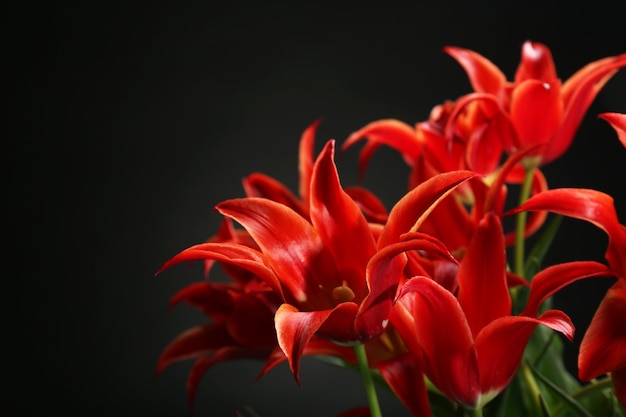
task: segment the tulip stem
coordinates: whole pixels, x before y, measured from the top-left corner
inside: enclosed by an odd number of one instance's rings
[[[379,403],[374,384],[374,382],[371,371],[369,367],[365,346],[366,345],[360,343],[353,346],[354,350],[361,373],[369,405],[371,417],[382,417]]]
[[[527,279],[531,277],[525,277],[525,231],[528,212],[524,211],[517,214],[516,221],[515,249],[514,256],[514,272],[518,275]],[[526,168],[525,175],[519,195],[519,205],[523,204],[529,197],[531,192],[534,168]]]

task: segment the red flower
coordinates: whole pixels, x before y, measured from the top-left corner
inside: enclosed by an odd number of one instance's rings
[[[542,324],[562,333],[571,339],[574,329],[570,320],[562,311],[550,310],[537,317],[527,315],[511,316],[512,301],[510,297],[506,271],[505,245],[501,223],[498,217],[488,213],[481,222],[461,262],[458,272],[458,296],[448,291],[429,277],[414,277],[403,286],[399,301],[394,308],[393,322],[412,352],[416,354],[426,375],[446,396],[464,406],[472,408],[481,407],[499,393],[509,384],[519,365],[524,349],[537,325]],[[530,300],[540,303],[548,296],[545,292],[531,291]]]
[[[606,112],[598,116],[607,121],[615,130],[617,134],[619,139],[626,148],[626,114]]]
[[[609,289],[595,313],[581,343],[578,361],[580,379],[587,381],[609,372],[612,373],[615,391],[622,403],[626,404],[626,331],[626,323],[622,318],[626,316],[626,227],[619,222],[612,198],[608,195],[595,190],[581,189],[555,189],[538,194],[510,213],[516,213],[523,210],[543,210],[587,221],[597,226],[607,233],[609,240],[605,255],[609,268],[590,262],[571,262],[547,268],[532,279],[531,287],[551,287],[549,291],[553,293],[578,279],[595,276],[616,276],[619,280]],[[537,309],[539,305],[534,305],[530,308]]]
[[[462,65],[468,76],[476,94],[469,101],[480,100],[491,112],[495,109],[493,104],[497,104],[502,115],[506,119],[494,118],[502,125],[510,124],[513,129],[503,129],[502,145],[506,152],[512,153],[519,149],[527,148],[536,145],[545,145],[526,159],[526,163],[535,166],[545,164],[559,157],[568,149],[576,131],[586,111],[599,91],[610,79],[618,69],[626,65],[626,54],[609,57],[590,63],[582,68],[563,83],[558,77],[550,50],[541,43],[527,41],[523,44],[520,64],[517,69],[514,81],[508,82],[505,75],[490,61],[476,52],[456,47],[447,47],[443,49]]]

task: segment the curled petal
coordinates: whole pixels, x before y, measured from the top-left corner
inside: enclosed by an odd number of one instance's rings
[[[308,209],[302,203],[284,184],[266,175],[259,173],[253,173],[243,180],[244,189],[248,197],[259,197],[264,198],[286,205],[304,217],[306,217]]]
[[[314,150],[315,134],[318,127],[321,122],[320,118],[308,126],[306,130],[302,133],[299,146],[299,192],[301,197],[304,202],[308,202],[309,197],[310,181],[312,175],[314,160]]]
[[[501,72],[497,66],[483,56],[473,51],[466,49],[449,46],[444,48],[444,51],[455,59],[465,70],[470,80],[472,86],[476,92],[493,94],[499,97],[503,91],[506,84],[506,76]]]
[[[607,291],[607,292],[594,315],[581,343],[578,361],[579,369],[579,376],[582,380],[586,381],[617,369],[626,368],[626,323],[623,318],[626,317],[626,281],[620,280]]]
[[[327,320],[332,316],[333,320],[329,320],[329,325],[336,328],[326,331],[330,334],[333,330],[340,334],[348,333],[354,335],[354,331],[345,326],[354,323],[357,307],[355,303],[341,303],[334,310],[327,310],[304,312],[288,304],[283,304],[277,311],[275,317],[275,326],[279,345],[286,356],[291,370],[299,384],[299,370],[300,360],[310,339],[320,330]],[[349,342],[342,338],[341,342]]]
[[[421,353],[424,364],[424,372],[433,383],[449,398],[456,402],[471,407],[475,406],[480,396],[478,364],[470,328],[462,309],[454,295],[427,277],[417,277],[409,280],[402,288],[400,301],[414,317],[419,318],[414,321],[414,331],[421,347]]]
[[[607,112],[599,115],[599,117],[608,122],[615,130],[621,143],[626,147],[626,114]]]
[[[392,119],[382,119],[368,124],[359,130],[352,133],[341,147],[343,151],[358,141],[366,138],[368,141],[366,147],[362,150],[359,163],[359,169],[362,174],[372,154],[379,146],[384,145],[388,146],[400,152],[407,164],[412,166],[415,162],[421,150],[421,144],[418,139],[415,129],[410,125],[398,120]]]
[[[428,215],[433,211],[437,204],[452,192],[458,186],[471,178],[478,177],[477,173],[470,171],[459,170],[435,175],[417,186],[410,191],[401,199],[396,203],[390,212],[388,221],[378,241],[379,248],[398,241],[400,236],[404,233],[408,232],[417,231]]]
[[[593,277],[606,277],[614,274],[606,265],[593,261],[575,261],[549,266],[537,273],[531,280],[530,295],[523,314],[532,317],[536,316],[542,303],[549,297],[566,286],[581,279]]]
[[[480,388],[482,393],[488,396],[497,394],[508,385],[518,368],[525,348],[534,330],[538,324],[543,324],[566,335],[571,340],[573,336],[574,327],[568,316],[559,310],[550,310],[537,319],[525,316],[510,316],[502,317],[492,322],[480,331],[475,342],[480,372]]]
[[[233,289],[232,285],[220,283],[215,283],[207,281],[200,281],[189,285],[179,291],[170,299],[169,308],[173,308],[178,303],[183,302],[193,307],[198,309],[208,316],[217,319],[224,318],[231,314],[235,305],[232,293]]]

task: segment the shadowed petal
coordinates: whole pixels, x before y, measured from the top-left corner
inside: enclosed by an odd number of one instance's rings
[[[626,368],[626,320],[626,281],[620,280],[607,291],[607,292],[595,313],[581,343],[578,361],[579,367],[579,377],[583,380],[587,381],[591,379],[620,368]]]
[[[376,367],[381,374],[383,378],[395,394],[400,400],[414,416],[426,417],[431,415],[430,405],[423,374],[415,358],[408,354],[386,361],[377,363]]]

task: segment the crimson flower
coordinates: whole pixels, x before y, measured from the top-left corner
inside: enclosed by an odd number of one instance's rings
[[[535,166],[546,164],[562,155],[569,147],[576,131],[586,111],[602,87],[608,82],[618,69],[626,65],[626,53],[598,60],[584,66],[564,82],[558,78],[551,51],[542,43],[526,41],[522,46],[521,59],[513,81],[509,82],[504,74],[490,61],[481,55],[471,50],[449,46],[443,50],[457,60],[467,73],[475,93],[467,97],[468,102],[479,101],[484,103],[488,111],[494,111],[496,104],[503,119],[494,115],[494,119],[503,126],[508,125],[513,128],[502,129],[501,143],[504,150],[509,153],[536,145],[545,145],[528,158],[526,163]]]
[[[578,361],[579,377],[586,382],[611,371],[615,392],[622,403],[626,405],[626,327],[626,323],[623,319],[626,315],[626,227],[619,222],[612,197],[599,191],[587,189],[552,189],[536,195],[511,212],[543,210],[590,222],[607,233],[609,240],[605,255],[609,268],[590,262],[571,262],[547,268],[533,279],[531,287],[549,288],[551,293],[579,279],[594,276],[614,276],[619,279],[607,292],[595,313],[581,343]],[[526,308],[538,309],[538,304]]]
[[[524,349],[537,325],[541,324],[560,332],[571,340],[574,328],[568,316],[560,310],[549,310],[537,317],[529,315],[511,316],[512,304],[506,272],[506,259],[504,238],[500,218],[488,212],[481,221],[471,242],[460,264],[457,275],[459,288],[456,296],[429,277],[413,277],[403,287],[391,319],[410,349],[418,358],[426,376],[450,399],[469,408],[480,408],[504,389],[512,379],[520,363]],[[540,303],[550,295],[540,289],[530,292],[530,302]]]

